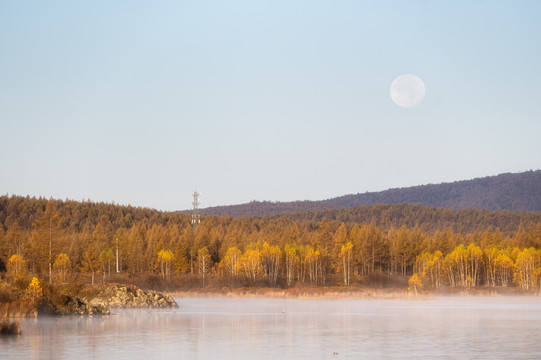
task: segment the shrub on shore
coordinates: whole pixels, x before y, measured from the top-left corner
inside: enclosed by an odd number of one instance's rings
[[[7,319],[3,319],[0,323],[0,335],[19,335],[21,332],[19,322],[12,320]]]

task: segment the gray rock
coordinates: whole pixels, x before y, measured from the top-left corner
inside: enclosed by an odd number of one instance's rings
[[[74,296],[64,295],[55,304],[49,299],[45,298],[40,305],[38,309],[38,314],[63,315],[110,315],[110,310],[105,304],[90,304],[83,299]]]
[[[163,294],[150,290],[143,290],[133,286],[115,285],[108,285],[103,288],[99,295],[93,298],[89,303],[95,306],[100,304],[114,308],[175,308],[179,306],[171,296]]]

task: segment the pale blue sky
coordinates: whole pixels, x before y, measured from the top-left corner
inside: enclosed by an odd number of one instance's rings
[[[0,1],[0,193],[113,202],[173,210],[189,208],[194,185],[202,192],[202,207],[259,200],[318,200],[351,193],[450,181],[541,168],[541,1],[320,1]],[[418,107],[407,109],[396,106],[389,97],[389,84],[403,73],[418,75],[426,85],[426,98]]]

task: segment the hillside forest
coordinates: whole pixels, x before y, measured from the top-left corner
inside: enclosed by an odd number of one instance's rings
[[[274,202],[268,201],[254,201],[245,204],[211,207],[202,210],[204,215],[231,216],[237,217],[246,216],[259,216],[288,213],[307,212],[336,209],[345,209],[364,205],[387,204],[415,204],[448,209],[484,209],[494,211],[541,211],[541,170],[518,173],[507,173],[499,175],[447,183],[422,185],[403,188],[390,189],[378,192],[370,192],[346,195],[325,200],[315,201]]]
[[[539,291],[541,275],[541,213],[492,212],[477,210],[446,210],[417,205],[373,205],[330,213],[316,212],[255,217],[202,217],[201,223],[193,228],[190,214],[102,203],[66,201],[5,195],[0,197],[0,275],[8,282],[30,282],[31,276],[38,276],[42,281],[59,284],[68,282],[93,283],[120,281],[173,287],[233,287],[248,286],[285,288],[308,286],[408,286],[415,291],[445,287],[513,287],[527,291]]]

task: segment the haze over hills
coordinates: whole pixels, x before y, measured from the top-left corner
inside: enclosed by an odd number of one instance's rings
[[[511,211],[541,211],[541,170],[518,173],[508,173],[470,180],[457,181],[450,183],[433,184],[393,189],[377,192],[352,194],[320,201],[300,201],[286,202],[254,201],[243,204],[226,206],[212,207],[201,209],[201,215],[252,216],[261,216],[275,214],[350,208],[362,205],[383,204],[416,204],[449,209],[484,209],[494,211],[506,210]]]

